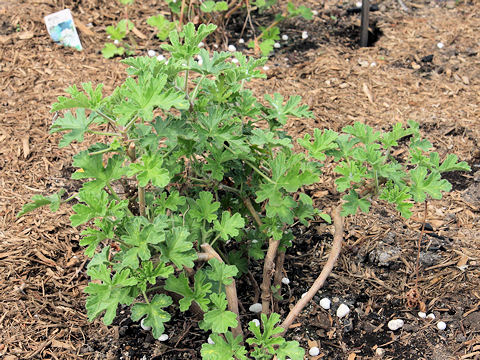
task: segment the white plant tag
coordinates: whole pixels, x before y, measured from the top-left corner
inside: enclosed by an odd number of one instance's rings
[[[69,9],[65,9],[58,12],[45,16],[44,19],[48,32],[53,41],[57,43],[68,47],[72,47],[80,51],[82,50],[82,46],[77,32],[75,27],[71,13]]]

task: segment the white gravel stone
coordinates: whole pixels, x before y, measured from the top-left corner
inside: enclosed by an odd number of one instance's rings
[[[207,342],[212,345],[216,343],[210,338],[212,337],[208,337]]]
[[[445,46],[444,45],[442,42],[438,42],[440,43],[437,43],[437,47],[440,49],[441,49]]]
[[[418,317],[424,319],[426,318],[426,313],[424,312],[420,312],[422,311],[418,312]]]
[[[165,60],[165,56],[161,54],[156,57],[158,61],[162,61]]]
[[[204,42],[200,42],[198,45],[199,48],[205,47],[203,46],[205,45]]]
[[[256,313],[260,313],[262,310],[262,304],[258,303],[254,303],[256,304],[252,304],[249,308],[249,311]]]
[[[285,285],[287,285],[291,282],[290,281],[287,277],[283,277],[285,278],[282,278],[281,282]]]
[[[302,294],[301,297],[302,298],[306,296],[307,294],[307,292],[306,292]]]
[[[155,51],[153,50],[148,50],[147,54],[149,55],[147,56],[154,57],[157,55]]]
[[[238,41],[239,44],[244,44],[245,42],[246,41],[242,38],[241,37]]]
[[[263,65],[263,70],[266,71],[267,71],[271,68],[269,66],[265,65],[264,67]]]
[[[168,340],[169,338],[170,337],[166,334],[162,334],[158,339],[158,341],[159,341],[163,342]]]
[[[118,40],[114,40],[114,44],[117,45],[121,44],[120,43],[120,41]]]
[[[315,346],[309,349],[309,355],[311,356],[315,356],[319,355],[320,351],[321,350],[317,347]]]
[[[359,8],[363,7],[362,6],[362,2],[361,1],[357,1],[356,3],[356,7]]]
[[[330,299],[325,297],[326,298],[322,298],[319,303],[322,308],[326,310],[329,310],[331,307],[331,301]]]
[[[403,327],[404,325],[404,321],[401,319],[392,319],[394,320],[390,320],[387,325],[390,330],[395,331]]]
[[[150,331],[151,330],[151,326],[148,326],[144,324],[144,320],[147,318],[144,318],[142,319],[140,324],[142,329],[146,331]]]
[[[302,34],[302,39],[307,39],[308,37],[308,32],[307,31],[303,31]]]
[[[384,349],[380,347],[378,347],[375,351],[376,356],[380,357],[380,358],[384,356],[385,354],[385,349]]]
[[[289,37],[287,36],[289,35],[284,34],[283,36],[282,34],[282,39],[283,41],[287,41]]]
[[[260,327],[260,321],[257,319],[253,319],[252,321],[254,322],[257,327]]]
[[[232,61],[232,63],[237,64],[239,62],[238,59],[234,58],[230,61]]]
[[[236,50],[236,47],[233,45],[229,45],[228,47],[228,51],[233,52],[237,51]]]
[[[429,314],[425,317],[428,319],[434,320],[435,319],[435,315],[432,313]]]
[[[315,16],[318,16],[319,12],[316,10],[312,10],[312,14]]]
[[[342,303],[338,308],[336,313],[339,318],[343,318],[344,317],[350,312],[350,308],[346,305]]]
[[[274,44],[274,48],[278,48],[277,49],[281,47],[281,44],[277,42],[275,43]]]
[[[441,321],[437,323],[437,327],[438,329],[443,331],[444,330],[445,330],[447,325],[446,324],[445,322]]]

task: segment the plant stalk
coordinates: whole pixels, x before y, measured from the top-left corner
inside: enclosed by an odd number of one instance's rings
[[[278,247],[280,243],[280,240],[274,240],[272,237],[269,242],[269,246],[265,258],[263,272],[263,278],[261,286],[260,284],[261,291],[262,309],[262,313],[268,316],[271,312],[270,305],[272,298],[271,284],[271,280],[275,270],[275,259],[277,252]]]
[[[139,209],[140,215],[141,216],[145,217],[146,216],[146,212],[145,191],[145,187],[138,186],[138,190]]]
[[[283,332],[275,336],[282,336],[289,328],[298,315],[314,296],[323,285],[331,272],[340,254],[342,245],[344,229],[343,218],[340,214],[342,206],[338,205],[332,212],[332,218],[335,229],[334,237],[331,251],[325,264],[320,274],[315,281],[304,297],[299,300],[280,326],[285,330]]]
[[[233,336],[236,337],[239,335],[243,338],[243,332],[240,319],[238,305],[238,300],[235,281],[232,277],[232,281],[229,285],[225,285],[225,290],[228,303],[228,310],[236,314],[237,320],[237,327],[233,328],[232,329]],[[205,253],[210,255],[215,258],[220,262],[224,263],[223,259],[219,255],[209,243],[205,243],[201,245],[201,247]]]

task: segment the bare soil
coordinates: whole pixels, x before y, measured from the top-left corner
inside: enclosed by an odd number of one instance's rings
[[[336,130],[360,120],[378,129],[388,129],[396,122],[416,121],[442,157],[451,151],[471,165],[472,173],[450,173],[447,177],[454,189],[440,201],[428,202],[426,234],[421,242],[419,275],[415,271],[418,239],[423,218],[423,207],[417,207],[411,220],[402,220],[394,210],[375,203],[371,213],[347,218],[343,253],[327,283],[289,331],[288,336],[299,341],[305,348],[318,345],[321,354],[310,359],[480,359],[480,67],[480,5],[475,1],[403,1],[410,11],[403,10],[398,0],[378,0],[378,11],[372,12],[372,47],[358,48],[359,15],[353,11],[354,1],[306,1],[318,14],[312,22],[293,20],[281,25],[289,39],[269,62],[268,79],[250,84],[257,95],[276,92],[301,95],[317,116],[315,120],[296,119],[289,122],[286,130],[294,137],[326,127]],[[69,227],[69,206],[63,206],[54,215],[45,208],[18,219],[15,215],[34,194],[49,194],[63,188],[72,193],[78,186],[71,178],[71,156],[81,149],[77,143],[62,151],[57,148],[59,136],[48,134],[51,121],[50,105],[71,85],[87,81],[103,82],[107,94],[125,78],[124,66],[116,60],[103,60],[100,51],[106,39],[104,28],[125,15],[116,1],[84,0],[0,0],[0,359],[199,359],[199,346],[206,340],[193,315],[176,314],[166,328],[170,340],[162,344],[128,318],[128,309],[121,310],[113,326],[106,327],[99,321],[87,322],[84,289],[88,281],[78,230]],[[287,254],[285,268],[291,283],[283,291],[282,315],[304,293],[320,271],[330,250],[332,227],[322,222],[312,222],[310,227],[295,226],[296,240]],[[46,31],[42,17],[66,7],[71,8],[85,49],[81,52],[53,45]],[[146,39],[138,38],[137,54],[145,54],[147,49],[159,50],[159,43],[145,19],[163,10],[157,0],[138,0],[128,15]],[[327,165],[322,185],[308,189],[319,208],[332,209],[339,197],[334,188],[332,165]],[[248,278],[239,281],[242,305],[247,309],[254,296]],[[240,13],[229,27],[231,39],[237,39],[245,17]],[[392,333],[385,324],[393,318],[402,318],[406,326]],[[334,313],[341,302],[353,309],[345,319],[339,319]],[[332,309],[326,312],[317,304],[324,295],[333,299]],[[419,309],[435,315],[435,321],[418,318]],[[267,24],[269,14],[255,17],[255,26]],[[417,281],[420,298],[408,298]],[[440,319],[448,324],[443,332],[435,326]],[[307,40],[300,37],[303,30],[309,31]]]

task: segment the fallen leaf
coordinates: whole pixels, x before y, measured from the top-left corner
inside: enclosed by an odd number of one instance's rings
[[[53,339],[51,345],[52,347],[68,349],[74,349],[74,346],[72,344],[68,344],[64,342],[63,342]]]
[[[139,30],[138,30],[135,26],[132,30],[135,35],[142,39],[147,39],[147,36],[145,35]]]
[[[469,259],[468,256],[464,255],[463,256],[462,255],[456,265],[462,271],[466,269],[468,260]]]
[[[29,156],[30,152],[29,141],[30,141],[30,137],[28,136],[24,137],[22,139],[23,154],[25,159]]]
[[[88,28],[85,24],[77,19],[75,21],[75,25],[79,30],[79,31],[88,36],[93,36],[95,35],[93,31]]]

